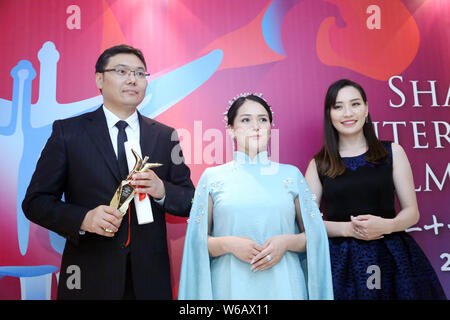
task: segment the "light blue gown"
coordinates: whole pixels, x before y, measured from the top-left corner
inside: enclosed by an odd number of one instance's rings
[[[328,242],[327,235],[320,212],[305,180],[300,172],[296,167],[269,161],[266,152],[261,152],[252,161],[245,153],[235,152],[234,160],[223,165],[206,169],[198,182],[189,219],[184,247],[178,299],[255,299],[259,300],[288,299],[333,299],[333,295]],[[207,244],[208,232],[208,195],[211,195],[213,202],[213,226],[211,232],[212,237],[231,236],[240,236],[249,237],[261,245],[274,235],[299,233],[294,201],[299,196],[303,225],[306,231],[307,247],[306,254],[287,251],[279,262],[269,269],[255,272],[251,271],[251,265],[240,260],[230,253],[214,258],[209,256]]]

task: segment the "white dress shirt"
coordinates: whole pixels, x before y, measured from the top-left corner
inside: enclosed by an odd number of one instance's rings
[[[118,128],[115,126],[117,122],[122,120],[118,117],[106,107],[103,104],[103,111],[104,111],[111,140],[116,156],[118,157],[117,139],[118,133]],[[125,130],[127,136],[127,140],[134,140],[140,142],[140,126],[137,111],[136,111],[125,120],[128,124]],[[165,196],[161,200],[155,199],[153,200],[161,206],[164,204]]]
[[[111,140],[116,156],[118,158],[117,138],[119,129],[116,127],[116,123],[121,120],[121,119],[104,106],[103,105],[103,110],[105,114],[108,129]],[[129,141],[133,140],[140,141],[140,128],[138,116],[136,111],[126,119],[123,121],[126,121],[128,125],[125,129],[126,134]]]
[[[116,157],[118,157],[117,137],[119,129],[115,126],[117,122],[121,120],[121,119],[103,105],[103,109],[106,119],[108,129],[111,140]],[[140,128],[138,115],[136,111],[126,119],[123,121],[126,121],[128,125],[125,130],[127,136],[127,140],[133,140],[140,141]],[[164,205],[165,195],[161,200],[154,199],[155,202],[162,206]],[[81,235],[85,234],[85,231],[81,230],[80,229],[79,234]]]

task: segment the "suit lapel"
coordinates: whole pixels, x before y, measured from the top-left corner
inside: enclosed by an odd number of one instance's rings
[[[138,111],[138,115],[140,127],[140,142],[142,157],[149,156],[149,162],[153,162],[154,157],[154,153],[157,151],[156,148],[159,131],[155,127],[155,121],[149,118],[142,116]]]
[[[104,159],[111,172],[116,179],[119,184],[121,180],[119,170],[118,162],[112,145],[111,139],[107,125],[105,116],[103,111],[102,106],[94,111],[90,113],[86,114],[85,128],[89,136],[98,149],[100,153]]]

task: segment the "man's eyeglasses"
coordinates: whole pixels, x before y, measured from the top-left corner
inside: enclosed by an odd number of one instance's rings
[[[131,73],[133,73],[136,79],[143,80],[147,78],[150,74],[142,70],[134,70],[127,68],[122,68],[118,67],[116,68],[106,69],[102,71],[105,72],[113,72],[119,77],[124,78],[130,76]]]

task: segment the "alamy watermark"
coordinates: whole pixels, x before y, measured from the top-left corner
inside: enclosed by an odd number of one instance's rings
[[[236,149],[232,139],[224,130],[220,130],[216,128],[209,128],[203,131],[202,121],[194,121],[193,130],[179,128],[172,133],[171,141],[180,141],[180,143],[173,148],[171,152],[171,159],[174,164],[180,164],[183,162],[188,165],[197,164],[216,165],[220,165],[233,160],[233,153]],[[273,174],[277,173],[279,165],[279,152],[280,130],[271,128],[270,137],[267,147],[270,161],[261,164],[270,164],[270,166],[261,168],[262,174]]]
[[[367,268],[366,273],[371,274],[368,278],[366,282],[366,285],[369,290],[377,289],[381,289],[381,270],[379,266],[377,265],[371,265]]]
[[[69,275],[66,281],[66,285],[69,290],[77,289],[81,289],[81,270],[79,266],[77,265],[71,265],[67,267],[66,272]]]

